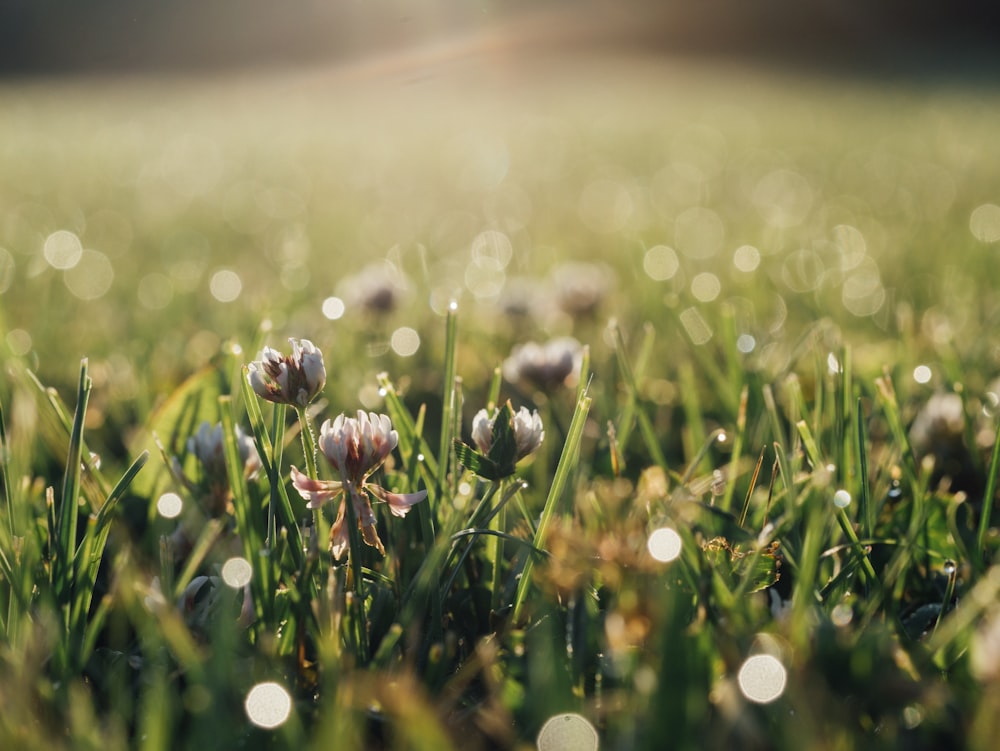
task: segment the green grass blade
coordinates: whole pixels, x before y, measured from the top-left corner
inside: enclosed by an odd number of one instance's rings
[[[542,549],[547,531],[571,475],[579,460],[579,450],[584,428],[592,401],[591,397],[585,395],[578,402],[568,431],[567,436],[543,509],[540,521],[534,535],[533,547]],[[515,598],[512,620],[516,623],[520,621],[521,612],[530,587],[533,557],[528,555],[525,560]]]
[[[83,434],[85,418],[92,382],[88,374],[88,364],[85,358],[81,364],[76,412],[73,420],[60,502],[56,517],[55,548],[53,552],[55,574],[55,594],[58,602],[69,605],[73,580],[73,566],[75,558],[83,452]],[[68,609],[66,613],[67,620],[70,614]]]
[[[1000,424],[995,435],[986,488],[984,492],[982,510],[977,531],[975,559],[974,564],[979,572],[983,572],[989,563],[986,551],[986,539],[990,525],[996,491],[997,477],[1000,472]]]

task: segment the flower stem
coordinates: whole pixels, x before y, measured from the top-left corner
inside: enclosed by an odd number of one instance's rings
[[[306,408],[301,406],[295,406],[296,412],[300,427],[300,432],[306,469],[306,473],[310,479],[319,479],[316,464],[316,443],[311,424]],[[318,535],[321,531],[320,518],[321,514],[320,509],[316,507],[313,511],[314,530]]]
[[[345,522],[348,528],[349,542],[349,561],[353,582],[353,595],[351,621],[356,654],[360,664],[366,664],[368,657],[367,632],[365,608],[365,592],[362,565],[362,552],[364,547],[355,507],[354,498],[360,491],[350,484],[345,483],[348,496],[345,500],[349,505]]]

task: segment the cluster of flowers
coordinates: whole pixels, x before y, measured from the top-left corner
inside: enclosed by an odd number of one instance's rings
[[[318,446],[327,461],[340,477],[340,481],[325,481],[310,477],[292,465],[291,478],[293,486],[306,501],[309,508],[317,508],[329,501],[341,499],[337,517],[331,528],[332,552],[336,558],[341,559],[349,548],[349,530],[346,525],[348,499],[366,543],[384,553],[371,504],[372,497],[387,503],[393,516],[404,517],[412,506],[427,497],[427,490],[404,494],[392,493],[369,479],[382,466],[398,443],[398,434],[387,415],[358,410],[356,418],[340,414],[333,420],[326,419],[321,425]],[[256,394],[266,400],[303,409],[322,391],[326,381],[326,373],[322,352],[309,340],[290,339],[293,354],[285,355],[269,347],[264,348],[258,360],[248,364],[248,379]]]
[[[348,508],[366,543],[384,553],[384,547],[379,537],[371,500],[385,502],[393,516],[405,517],[411,507],[428,497],[426,490],[409,493],[393,493],[371,479],[398,444],[398,434],[387,415],[359,410],[353,418],[343,413],[321,424],[317,447],[340,479],[323,481],[292,466],[289,471],[292,485],[312,510],[330,501],[340,501],[330,538],[333,556],[341,560],[349,549]],[[472,421],[472,445],[459,454],[467,468],[488,479],[499,479],[512,473],[517,462],[538,450],[545,435],[539,414],[522,406],[516,413],[509,403],[492,411],[480,410]],[[304,420],[305,409],[325,388],[326,372],[322,351],[307,339],[292,339],[290,356],[266,346],[255,360],[247,365],[247,378],[254,392],[265,401],[293,406]],[[205,423],[188,443],[188,450],[200,460],[209,490],[215,516],[228,504],[229,496],[223,449],[222,426]],[[565,378],[577,356],[576,348],[561,340],[531,353],[526,374],[547,382]],[[237,428],[237,441],[247,478],[255,475],[261,466],[251,438]]]

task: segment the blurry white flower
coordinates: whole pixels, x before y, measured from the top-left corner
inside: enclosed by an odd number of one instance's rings
[[[516,346],[503,364],[502,371],[505,379],[512,383],[527,381],[544,391],[551,389],[568,382],[579,373],[582,359],[582,345],[573,337],[559,337],[542,344],[531,342]]]
[[[389,416],[358,411],[356,418],[348,418],[342,413],[334,421],[326,420],[320,428],[319,448],[330,464],[341,476],[341,481],[323,481],[310,478],[293,466],[291,472],[293,485],[312,509],[338,497],[342,498],[337,517],[331,529],[331,540],[334,556],[339,559],[345,554],[349,544],[348,531],[344,523],[346,516],[346,496],[350,497],[355,517],[366,542],[384,554],[384,548],[377,534],[375,519],[370,503],[369,494],[387,503],[392,514],[404,518],[411,506],[427,497],[427,490],[406,494],[391,493],[378,485],[368,482],[369,476],[380,467],[398,443],[398,433],[392,428]]]
[[[195,456],[201,464],[206,477],[212,482],[219,481],[228,483],[224,453],[223,429],[221,423],[217,423],[213,426],[204,420],[200,425],[196,434],[187,440],[187,450]],[[252,438],[237,425],[236,429],[236,440],[240,458],[243,463],[244,477],[253,478],[262,466]]]
[[[272,402],[304,407],[316,397],[325,385],[326,375],[322,352],[310,341],[305,339],[299,340],[291,338],[292,354],[288,357],[266,346],[260,354],[260,359],[248,365],[248,379],[255,392],[262,398]]]
[[[612,288],[614,275],[610,268],[603,264],[580,262],[567,262],[553,268],[550,273],[555,291],[557,304],[564,312],[572,316],[582,316],[594,314]]]
[[[395,311],[408,286],[406,278],[399,269],[389,262],[370,263],[354,275],[344,280],[339,287],[342,291],[342,296],[352,304],[374,315],[385,315]]]

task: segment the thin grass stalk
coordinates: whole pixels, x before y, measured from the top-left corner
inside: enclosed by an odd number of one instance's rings
[[[717,428],[707,437],[679,480],[679,484],[683,486],[687,485],[697,468],[708,453],[712,446],[720,437],[724,436],[725,431],[721,428]]]
[[[243,402],[251,427],[255,445],[271,490],[271,499],[277,502],[277,514],[291,539],[291,551],[297,567],[301,570],[305,561],[305,553],[302,534],[287,495],[280,472],[281,450],[278,444],[269,438],[265,425],[258,398],[249,383],[246,365],[241,379]],[[279,414],[283,424],[285,405],[276,405],[275,409]],[[275,439],[283,439],[283,430],[281,435],[276,434]]]
[[[88,363],[85,357],[81,363],[77,405],[72,426],[59,510],[56,519],[56,538],[53,564],[56,601],[65,606],[64,615],[66,628],[70,628],[70,602],[74,577],[74,564],[78,523],[83,444],[84,421],[92,383],[88,373]]]
[[[5,418],[2,399],[0,401],[0,493],[3,497],[6,510],[6,517],[9,535],[11,540],[15,537],[15,529],[13,503],[10,493],[8,477],[8,467],[10,460]]]
[[[857,399],[856,412],[856,441],[858,465],[858,478],[860,517],[862,525],[862,536],[868,539],[873,538],[875,526],[875,511],[870,492],[868,462],[863,405],[861,399]]]
[[[616,358],[626,389],[626,402],[618,419],[617,432],[619,443],[623,448],[627,446],[628,440],[635,425],[639,396],[636,386],[636,376],[632,369],[627,356],[623,333],[616,319],[612,319],[609,323],[608,327],[612,335]],[[652,346],[655,335],[655,329],[647,323],[644,327],[644,335],[640,350],[644,355]],[[577,399],[578,403],[587,386],[585,379],[581,376],[578,387]],[[589,357],[589,347],[587,353]]]
[[[731,471],[727,480],[721,504],[721,508],[726,511],[730,511],[735,490],[740,461],[742,457],[746,431],[748,398],[749,398],[749,384],[744,384],[741,391],[736,423],[736,429],[729,464]],[[758,461],[757,468],[759,472],[760,462]],[[751,492],[753,484],[751,482]]]
[[[585,423],[593,399],[585,395],[578,402],[568,431],[566,440],[543,509],[540,521],[535,532],[533,544],[535,548],[542,549],[548,528],[570,477],[579,459],[579,450]],[[533,557],[529,555],[525,560],[518,586],[514,604],[513,619],[515,623],[520,622],[521,612],[530,586],[533,563]]]
[[[454,467],[452,442],[454,434],[454,424],[456,407],[457,343],[457,304],[453,302],[449,307],[446,319],[446,333],[443,374],[444,390],[442,401],[441,430],[439,449],[437,456],[439,468],[437,479],[437,497],[442,498]],[[449,496],[454,496],[454,488],[457,478],[453,476]]]
[[[761,449],[759,456],[752,474],[744,501],[739,519],[739,527],[744,529],[753,493],[757,484],[767,448],[765,444]]]
[[[982,509],[977,532],[974,565],[979,573],[985,570],[988,563],[986,552],[986,539],[990,525],[996,490],[997,477],[1000,472],[1000,422],[996,431],[985,492],[984,490]]]
[[[264,538],[267,534],[266,523],[259,504],[251,498],[247,485],[242,462],[237,444],[231,397],[224,395],[219,397],[219,414],[222,427],[224,454],[234,511],[245,557],[251,566],[251,590],[257,618],[265,624],[272,625],[274,621],[272,610],[275,578],[271,569],[277,562],[270,559],[264,547]]]

